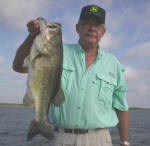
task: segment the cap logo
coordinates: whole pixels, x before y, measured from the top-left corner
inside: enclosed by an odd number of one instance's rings
[[[98,7],[96,6],[91,6],[90,8],[90,12],[94,13],[97,12],[98,12]]]

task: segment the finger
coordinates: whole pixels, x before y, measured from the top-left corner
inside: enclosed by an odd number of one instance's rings
[[[30,27],[34,25],[33,19],[32,21],[31,21],[27,23],[27,27]]]
[[[39,28],[31,27],[27,29],[29,30],[28,31],[31,33],[36,33],[40,32],[40,29]]]
[[[34,27],[38,28],[39,26],[39,20],[31,20],[31,21],[27,23],[27,27],[30,28],[30,27]]]
[[[36,33],[40,31],[39,22],[38,20],[34,20],[30,21],[27,25],[28,31],[31,33]]]

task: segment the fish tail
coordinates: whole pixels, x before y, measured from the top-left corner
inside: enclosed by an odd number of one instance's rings
[[[54,133],[53,132],[52,125],[48,122],[50,121],[39,122],[35,122],[37,121],[33,120],[30,125],[29,130],[27,136],[27,140],[30,140],[35,136],[39,134],[40,134],[45,137],[49,139],[53,139],[54,137]]]
[[[27,136],[27,140],[30,140],[35,136],[39,134],[39,129],[36,121],[34,120],[32,120],[32,121],[29,128]]]

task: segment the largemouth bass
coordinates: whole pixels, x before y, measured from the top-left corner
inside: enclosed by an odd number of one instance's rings
[[[35,112],[34,118],[31,123],[29,129],[27,136],[27,140],[31,139],[38,134],[40,134],[45,137],[48,138],[52,139],[54,137],[52,125],[50,123],[48,119],[48,115],[50,102],[51,102],[58,106],[64,101],[64,95],[62,90],[60,87],[61,74],[62,72],[63,55],[62,38],[61,25],[57,23],[49,23],[51,22],[46,23],[46,20],[42,18],[38,18],[40,27],[40,34],[37,35],[35,39],[31,48],[30,56],[29,56],[25,59],[27,59],[29,64],[28,71],[27,92],[24,101],[29,102],[28,99],[32,99],[32,102],[34,102]]]

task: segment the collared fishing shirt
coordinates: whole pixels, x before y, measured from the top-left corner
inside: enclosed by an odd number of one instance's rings
[[[124,72],[124,68],[119,62],[116,57],[100,49],[98,45],[98,53],[95,61],[86,70],[85,53],[80,44],[64,44],[63,47],[64,50],[63,55],[63,68],[61,80],[61,86],[64,92],[65,96],[65,102],[58,107],[51,104],[50,109],[50,119],[51,123],[60,127],[74,129],[87,129],[102,128],[113,127],[117,125],[118,121],[117,114],[116,116],[115,108],[124,111],[128,110],[127,102],[125,97],[126,93],[126,84],[123,73]]]

